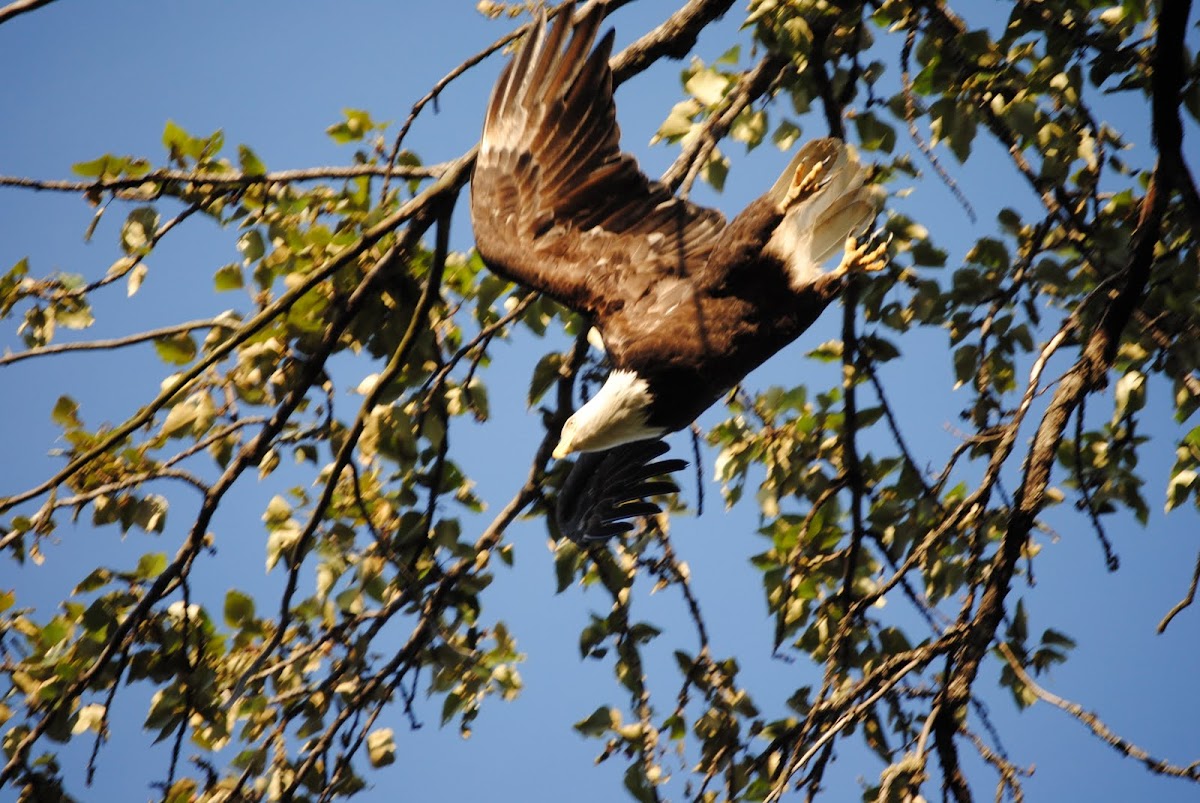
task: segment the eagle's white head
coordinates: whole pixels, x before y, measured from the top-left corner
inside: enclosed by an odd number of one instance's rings
[[[665,428],[648,426],[649,407],[653,399],[648,382],[632,371],[616,370],[611,373],[598,393],[564,423],[558,444],[552,455],[560,459],[572,453],[600,451],[631,442],[658,437],[666,432]]]

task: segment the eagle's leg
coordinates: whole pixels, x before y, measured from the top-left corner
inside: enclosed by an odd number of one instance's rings
[[[882,270],[888,265],[888,248],[892,235],[877,232],[859,242],[854,236],[847,238],[842,260],[831,275],[840,277],[852,273],[870,273]]]

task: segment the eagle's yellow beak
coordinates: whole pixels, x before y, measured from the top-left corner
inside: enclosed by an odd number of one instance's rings
[[[571,453],[572,449],[570,445],[567,441],[561,439],[552,454],[553,458],[558,459],[562,459]]]

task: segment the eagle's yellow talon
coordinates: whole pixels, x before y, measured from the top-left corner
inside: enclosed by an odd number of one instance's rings
[[[847,275],[853,272],[862,273],[878,272],[886,268],[888,263],[888,249],[891,239],[891,234],[876,233],[861,242],[852,236],[847,239],[843,257],[835,273],[839,275]]]
[[[780,207],[782,211],[787,211],[799,201],[815,193],[822,185],[822,174],[826,171],[827,161],[822,161],[812,166],[806,174],[802,175],[797,171],[792,183]]]

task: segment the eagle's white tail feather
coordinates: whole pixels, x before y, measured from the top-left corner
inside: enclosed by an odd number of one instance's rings
[[[859,197],[859,192],[845,197],[818,220],[813,229],[813,243],[811,249],[813,262],[818,266],[824,263],[843,248],[848,236],[862,234],[873,215],[875,210],[873,205]]]
[[[850,147],[837,140],[825,139],[810,143],[799,152],[770,193],[770,197],[785,205],[792,186],[802,181],[819,165],[815,191],[800,194],[777,227],[765,250],[785,261],[792,285],[798,287],[812,282],[821,273],[820,266],[843,248],[846,238],[860,235],[868,226],[876,210],[871,188],[863,186],[863,171],[855,153]]]

